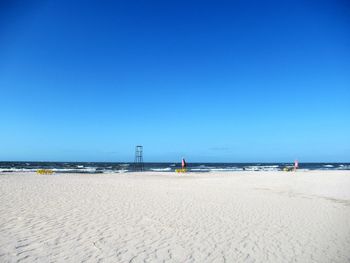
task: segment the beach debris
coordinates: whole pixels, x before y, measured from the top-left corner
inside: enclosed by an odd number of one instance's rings
[[[48,169],[39,169],[35,172],[38,174],[43,174],[47,175],[55,173],[53,172],[55,171]]]
[[[289,172],[294,171],[294,167],[292,166],[287,166],[283,168],[283,171]]]

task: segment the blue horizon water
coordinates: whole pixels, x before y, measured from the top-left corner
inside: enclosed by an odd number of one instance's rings
[[[0,6],[0,160],[65,161],[87,161],[114,162],[134,159],[134,147],[139,144],[144,146],[144,161],[179,161],[184,156],[189,162],[293,162],[296,158],[301,162],[350,162],[350,5],[343,0],[307,1],[146,1],[47,1],[35,0],[24,3],[17,1],[4,1]]]

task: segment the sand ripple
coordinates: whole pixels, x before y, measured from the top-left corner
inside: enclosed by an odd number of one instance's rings
[[[328,180],[330,175],[342,185],[350,186],[349,174],[325,175],[321,178],[314,174],[299,174],[295,177],[281,173],[240,173],[181,176],[157,173],[157,175],[148,174],[138,175],[133,174],[113,175],[58,175],[44,176],[31,174],[20,175],[0,175],[0,262],[7,262],[350,262],[350,210],[349,201],[344,194],[340,198],[305,190],[306,185],[314,186]]]

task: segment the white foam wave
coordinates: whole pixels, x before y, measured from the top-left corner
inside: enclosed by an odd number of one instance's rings
[[[92,173],[96,172],[96,168],[92,167],[88,167],[88,168],[79,169],[75,168],[57,168],[49,169],[47,170],[51,170],[54,172],[68,172],[72,173],[74,172],[79,173],[83,172]],[[0,172],[35,172],[40,169],[47,169],[45,168],[0,168]]]
[[[323,167],[332,168],[334,167],[334,165],[326,164],[328,165],[323,165]]]
[[[199,172],[207,172],[211,170],[207,168],[206,168],[191,168],[190,171]]]
[[[212,172],[219,171],[243,171],[243,168],[231,167],[233,168],[216,168],[208,169]]]
[[[195,166],[189,169],[190,171],[194,171],[196,172],[200,171],[207,172],[211,170],[211,169],[215,169],[216,168],[212,166],[200,165],[199,166]]]
[[[339,170],[350,170],[350,165],[340,165],[340,166],[335,169]]]
[[[96,172],[96,168],[92,167],[88,167],[80,169],[68,168],[59,168],[49,169],[55,172],[67,172],[72,173],[74,172],[79,173],[84,172],[88,173],[92,173]]]
[[[0,172],[35,172],[39,169],[23,168],[0,168]]]
[[[211,172],[220,171],[224,172],[237,171],[243,171],[243,168],[234,167],[220,168],[211,167],[207,167],[205,168],[191,168],[190,171],[197,172]]]
[[[280,170],[277,168],[280,166],[276,165],[268,165],[264,166],[250,166],[244,167],[244,170],[249,171],[276,171]]]
[[[169,168],[155,168],[149,169],[152,171],[160,172],[165,171],[171,171],[171,168],[167,167]]]
[[[129,171],[130,170],[125,169],[122,169],[118,170],[103,170],[103,173],[110,174],[125,173]]]

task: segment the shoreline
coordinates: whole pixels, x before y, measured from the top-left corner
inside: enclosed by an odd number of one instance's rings
[[[299,169],[296,171],[270,170],[235,170],[219,171],[215,170],[211,171],[188,171],[184,173],[179,173],[182,174],[189,174],[193,175],[198,174],[234,174],[247,173],[245,174],[251,173],[253,174],[262,173],[266,174],[271,173],[277,173],[290,174],[297,173],[295,174],[302,173],[346,173],[350,174],[350,170],[342,169],[315,169],[311,170],[307,169]],[[52,170],[54,174],[85,174],[98,175],[105,174],[109,175],[126,174],[140,174],[138,173],[145,174],[178,174],[177,172],[173,171],[155,171],[151,170],[139,171],[122,171],[120,172],[116,171],[110,172],[112,171],[102,172],[104,171],[98,172],[86,172],[84,171],[80,172],[74,171],[70,172],[62,171],[57,171],[54,169],[46,169],[48,170]],[[0,171],[0,175],[3,174],[37,174],[37,171]],[[40,171],[41,169],[35,169]]]

